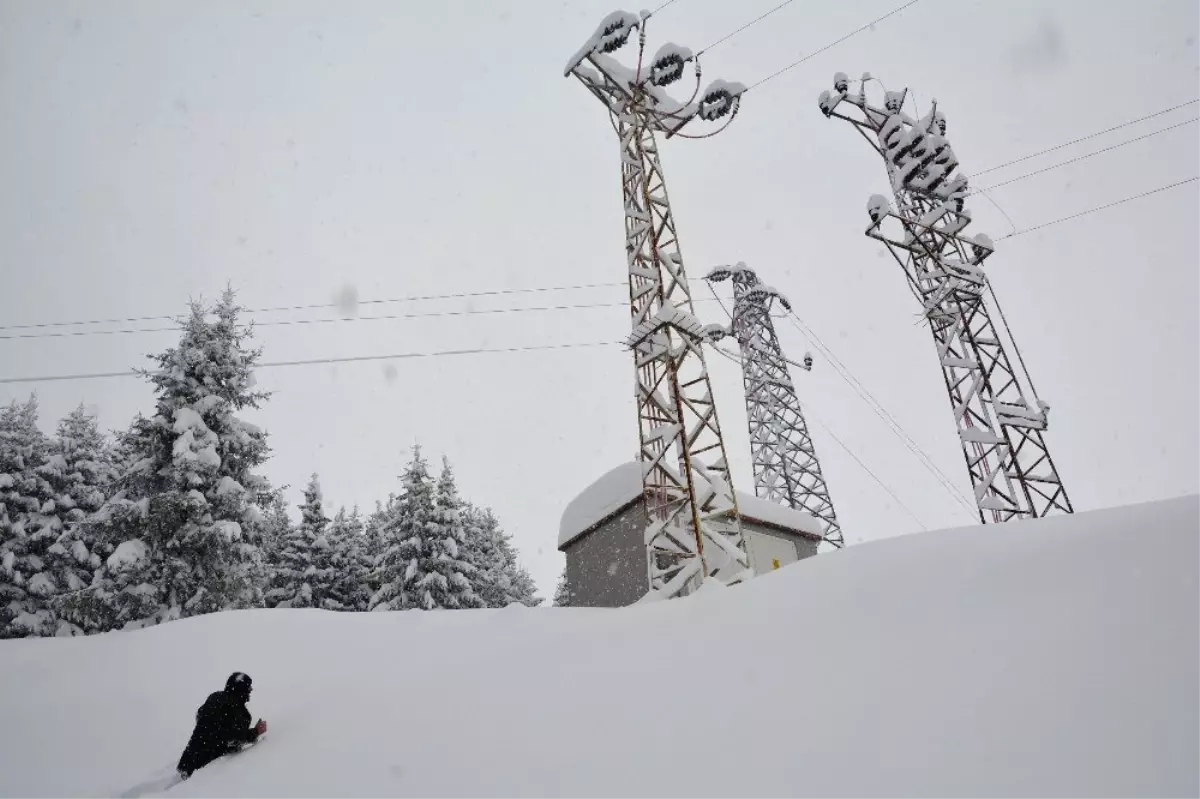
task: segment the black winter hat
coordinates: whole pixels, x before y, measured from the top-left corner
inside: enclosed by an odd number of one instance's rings
[[[252,679],[246,674],[242,672],[234,672],[227,680],[225,686],[226,691],[249,694],[252,686]]]

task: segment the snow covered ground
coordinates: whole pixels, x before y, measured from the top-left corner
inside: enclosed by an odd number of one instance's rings
[[[618,610],[542,609],[344,614],[307,610],[267,610],[222,614],[86,639],[0,641],[0,795],[114,796],[171,768],[188,737],[195,707],[234,670],[246,670],[256,681],[251,710],[271,723],[262,745],[204,769],[170,796],[955,795],[1198,795],[1199,501],[1194,497],[1035,522],[922,534],[868,544],[809,559],[736,588]]]

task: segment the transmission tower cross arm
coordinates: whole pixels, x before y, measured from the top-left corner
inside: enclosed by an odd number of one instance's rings
[[[738,341],[742,354],[743,380],[756,496],[809,513],[821,523],[825,542],[839,548],[844,545],[844,539],[806,421],[771,316],[772,307],[777,303],[787,311],[792,308],[786,297],[773,288],[762,284],[755,272],[743,263],[712,269],[706,277],[710,282],[733,281],[734,300],[730,329]],[[805,369],[811,368],[811,355],[805,355]]]
[[[1045,440],[1049,406],[1038,397],[983,267],[996,249],[986,234],[965,235],[972,219],[965,207],[968,179],[957,171],[959,162],[947,138],[947,122],[935,99],[927,113],[917,118],[904,113],[907,91],[885,92],[882,106],[870,103],[866,88],[873,78],[865,72],[854,92],[845,73],[836,73],[832,90],[820,94],[817,105],[826,117],[849,121],[884,161],[895,206],[883,194],[872,195],[867,202],[868,236],[882,242],[902,269],[932,333],[981,521],[1002,521],[1074,512]]]
[[[702,346],[711,333],[696,317],[655,136],[694,138],[712,135],[728,126],[739,107],[743,86],[718,80],[701,89],[699,64],[691,50],[678,44],[664,44],[651,57],[646,51],[646,16],[619,11],[609,14],[567,62],[563,75],[575,77],[605,107],[619,142],[631,324],[626,342],[633,353],[640,457],[647,521],[645,536],[648,588],[668,598],[689,593],[710,577],[732,585],[752,575],[714,397]],[[665,89],[683,78],[689,61],[695,65],[695,86],[688,101],[678,102]],[[622,64],[615,55],[638,32],[635,66]],[[681,131],[697,122],[722,124],[710,133],[693,135]]]

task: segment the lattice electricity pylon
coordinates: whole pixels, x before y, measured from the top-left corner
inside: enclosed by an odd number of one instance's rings
[[[917,121],[902,112],[906,91],[886,93],[883,109],[869,104],[865,88],[872,77],[864,74],[856,94],[851,94],[846,74],[836,74],[833,92],[823,92],[818,100],[823,115],[849,121],[884,160],[896,201],[896,211],[884,195],[872,195],[867,207],[871,222],[865,234],[884,243],[902,268],[932,330],[981,520],[1002,521],[1074,512],[1044,438],[1050,406],[1039,399],[981,265],[995,248],[987,235],[962,236],[972,217],[963,207],[967,192],[967,177],[953,174],[959,164],[945,136],[946,120],[934,101],[928,114]],[[1008,359],[1005,338],[1017,356],[1019,371]]]
[[[756,496],[811,514],[820,521],[825,541],[839,549],[845,543],[806,422],[770,314],[773,303],[778,303],[786,310],[791,311],[789,300],[775,289],[761,283],[755,272],[739,262],[735,265],[714,268],[705,278],[715,282],[733,279],[734,304],[730,326],[710,325],[705,329],[714,343],[729,335],[736,338],[741,350],[745,396]],[[812,357],[806,354],[801,368],[811,370]]]
[[[667,194],[655,134],[678,135],[696,117],[709,122],[735,115],[745,87],[716,80],[700,92],[700,69],[696,62],[696,88],[688,103],[677,103],[662,88],[682,78],[691,50],[670,43],[645,62],[645,18],[624,12],[611,13],[565,67],[564,75],[574,75],[606,107],[620,143],[632,331],[627,340],[634,354],[641,459],[648,524],[645,533],[649,587],[667,597],[691,592],[709,575],[731,585],[752,575],[703,350],[704,329],[696,317]],[[637,66],[631,70],[608,55],[625,44],[635,28],[639,31]]]

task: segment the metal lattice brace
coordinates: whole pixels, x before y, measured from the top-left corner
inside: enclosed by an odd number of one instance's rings
[[[666,189],[655,134],[675,135],[695,117],[711,121],[735,113],[743,87],[717,80],[701,93],[698,66],[693,100],[681,104],[667,96],[661,87],[679,79],[692,55],[688,49],[668,44],[644,65],[645,23],[638,16],[618,11],[608,16],[568,64],[564,74],[574,75],[607,108],[620,143],[627,263],[632,330],[627,341],[633,352],[643,486],[648,519],[645,535],[649,588],[670,598],[693,590],[708,576],[731,585],[752,575],[703,350],[704,330],[696,317]],[[632,70],[607,55],[625,44],[634,28],[640,28],[637,67]]]
[[[743,378],[756,496],[809,513],[820,521],[825,541],[836,547],[843,547],[844,540],[806,421],[770,313],[773,303],[778,303],[790,311],[789,301],[776,290],[761,283],[754,271],[740,263],[731,267],[717,267],[705,278],[712,281],[733,280],[734,304],[730,329],[710,326],[709,333],[711,341],[733,334],[742,352]],[[804,369],[811,369],[811,356],[806,356]]]
[[[972,219],[964,207],[968,187],[966,177],[954,174],[959,164],[945,136],[946,122],[935,101],[929,113],[917,121],[902,112],[905,92],[887,92],[883,109],[867,103],[864,77],[857,94],[851,94],[846,76],[840,73],[834,79],[835,91],[823,93],[818,102],[824,115],[851,122],[886,163],[897,209],[882,195],[871,196],[867,208],[871,223],[865,234],[884,243],[902,269],[930,324],[981,521],[1003,521],[1074,512],[1045,441],[1049,406],[1038,399],[1009,329],[991,313],[996,300],[982,267],[995,248],[987,235],[963,236]],[[1009,359],[1008,347],[1017,354],[1019,371]]]

